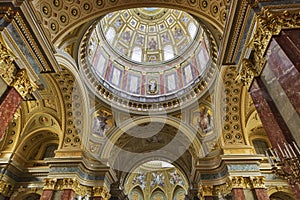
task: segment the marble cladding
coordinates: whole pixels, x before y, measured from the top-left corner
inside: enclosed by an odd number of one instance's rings
[[[0,140],[1,140],[9,124],[12,120],[14,115],[22,101],[22,98],[17,91],[13,87],[9,87],[1,97],[0,100],[0,119],[1,123],[0,130]]]
[[[259,78],[255,78],[250,88],[250,94],[260,118],[264,126],[265,131],[268,136],[271,143],[273,147],[277,147],[277,144],[280,143],[282,144],[287,141],[284,134],[288,135],[290,134],[288,129],[286,125],[282,119],[274,103],[264,87],[262,82]]]
[[[269,200],[269,196],[268,195],[266,189],[262,188],[256,188],[258,189],[254,189],[254,190],[256,197],[257,200]]]

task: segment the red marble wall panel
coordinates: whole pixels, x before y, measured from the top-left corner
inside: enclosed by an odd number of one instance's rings
[[[22,97],[19,94],[13,87],[8,87],[5,93],[1,96],[0,103],[0,119],[1,123],[0,130],[0,140],[2,139],[6,129],[11,121],[12,121],[14,114],[17,110],[22,101]]]

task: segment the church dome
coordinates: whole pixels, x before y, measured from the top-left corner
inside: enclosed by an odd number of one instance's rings
[[[85,76],[96,90],[96,95],[110,102],[113,101],[120,105],[129,107],[136,110],[158,110],[162,108],[172,108],[177,107],[186,100],[198,95],[204,90],[214,71],[211,67],[213,60],[213,54],[211,48],[212,43],[208,36],[207,30],[201,26],[199,21],[189,14],[178,10],[163,8],[134,8],[110,13],[106,15],[90,29],[86,35],[86,41],[83,51],[85,53],[83,65]]]

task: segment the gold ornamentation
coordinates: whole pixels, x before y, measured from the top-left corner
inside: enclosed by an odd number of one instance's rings
[[[109,192],[106,187],[102,186],[96,186],[98,187],[93,187],[93,196],[96,197],[101,197],[104,199],[102,200],[107,200],[111,197],[110,196]]]
[[[9,183],[2,180],[0,182],[0,194],[6,197],[12,196],[11,195],[13,191],[13,186]]]
[[[232,177],[228,177],[227,182],[227,186],[231,188],[231,189],[238,188],[246,188],[244,178],[241,176],[236,176]]]
[[[6,47],[1,41],[0,43],[0,74],[1,78],[5,81],[7,85],[9,85],[13,82],[14,76],[15,64],[14,66],[13,60],[14,62],[14,57],[13,55]]]
[[[259,76],[265,64],[264,55],[268,47],[269,42],[270,42],[273,35],[278,35],[282,29],[291,29],[300,28],[300,8],[295,10],[287,11],[288,10],[278,12],[266,10],[263,11],[262,14],[258,15],[256,19],[256,29],[251,40],[250,39],[249,47],[253,53],[253,57],[252,66],[248,61],[242,64],[241,68],[248,68],[252,69],[252,72],[250,71],[246,81],[251,83],[254,77],[255,76]],[[251,80],[251,78],[249,75],[253,76]]]
[[[211,185],[201,185],[198,190],[198,197],[201,199],[205,197],[206,196],[213,196],[213,186]]]
[[[26,95],[36,90],[38,86],[30,80],[30,79],[27,73],[26,69],[20,69],[17,73],[14,80],[13,81],[11,85],[12,86],[13,86],[22,97],[24,99],[26,99]]]
[[[55,186],[56,186],[57,179],[45,178],[44,181],[44,190],[55,190]]]
[[[254,78],[254,77],[259,76],[260,72],[261,74],[262,67],[256,67],[250,59],[243,58],[242,61],[241,67],[236,80],[237,80],[241,81],[243,85],[247,87],[249,89],[250,86]],[[261,59],[265,60],[264,58]],[[261,61],[260,61],[261,63],[263,62]]]
[[[265,177],[263,176],[257,176],[253,177],[250,177],[250,178],[252,185],[253,188],[265,188]]]

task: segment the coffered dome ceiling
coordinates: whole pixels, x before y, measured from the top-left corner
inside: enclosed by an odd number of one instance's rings
[[[95,93],[102,98],[122,104],[138,110],[157,109],[161,107],[174,108],[190,98],[185,95],[195,97],[204,91],[214,72],[214,42],[208,30],[201,26],[201,22],[194,18],[189,14],[182,11],[164,8],[138,8],[134,9],[123,10],[107,14],[88,31],[85,36],[85,42],[81,49],[84,55],[82,61],[82,67],[85,77],[88,79],[89,85],[96,89]]]

